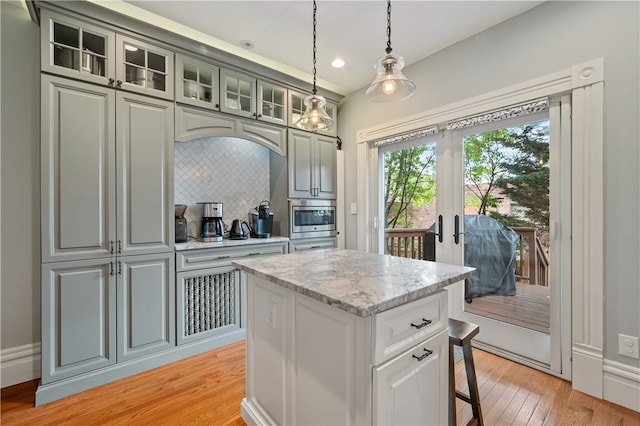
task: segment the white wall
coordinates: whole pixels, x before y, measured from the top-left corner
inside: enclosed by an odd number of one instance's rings
[[[638,368],[637,360],[618,355],[617,335],[621,333],[636,336],[640,336],[640,268],[640,203],[638,163],[640,159],[638,119],[640,114],[639,95],[640,10],[638,2],[553,2],[545,3],[521,15],[441,51],[405,69],[407,77],[416,83],[417,91],[410,99],[392,104],[376,104],[365,100],[362,91],[352,94],[340,105],[339,128],[347,165],[356,165],[355,132],[419,113],[552,73],[600,57],[605,61],[604,185],[605,281],[605,358]],[[345,197],[347,205],[357,200],[356,167],[347,166],[345,176]],[[346,214],[346,248],[357,248],[357,221],[364,218]],[[402,46],[394,46],[394,51],[402,55]]]

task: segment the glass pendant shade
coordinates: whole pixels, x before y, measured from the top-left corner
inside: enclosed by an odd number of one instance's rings
[[[314,94],[308,96],[303,100],[306,108],[305,111],[301,117],[296,123],[297,127],[307,130],[315,131],[320,130],[326,130],[330,128],[334,125],[334,121],[327,113],[325,109],[326,101],[324,97],[319,95]]]
[[[365,91],[365,95],[371,100],[377,102],[388,102],[400,100],[407,98],[413,94],[416,88],[415,84],[407,79],[401,71],[404,66],[404,59],[400,56],[396,56],[389,53],[384,57],[379,59],[374,66],[376,70],[376,76],[372,82]]]

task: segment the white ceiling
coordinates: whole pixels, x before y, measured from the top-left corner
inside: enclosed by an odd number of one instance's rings
[[[146,21],[307,81],[312,82],[312,2],[308,0],[218,1],[90,0],[115,11],[138,17]],[[331,0],[317,0],[317,85],[344,95],[367,86],[375,75],[373,65],[376,59],[384,55],[386,46],[386,0],[343,1]],[[541,1],[409,1],[391,1],[391,37],[393,52],[404,57],[407,66],[434,53],[538,5]],[[347,63],[342,69],[335,69],[330,64],[335,57],[341,57]],[[251,41],[255,46],[249,50],[240,45],[245,40]]]

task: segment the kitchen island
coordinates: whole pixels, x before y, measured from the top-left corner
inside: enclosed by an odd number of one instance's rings
[[[241,404],[242,418],[249,424],[446,424],[448,415],[447,403],[448,369],[447,293],[443,288],[475,274],[473,268],[338,249],[232,261],[247,276],[247,372],[246,395]]]

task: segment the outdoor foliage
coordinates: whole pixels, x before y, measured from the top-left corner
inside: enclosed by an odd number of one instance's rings
[[[414,206],[420,206],[435,202],[435,145],[424,145],[397,151],[386,153],[384,157],[385,177],[385,216],[387,221],[386,228],[411,227]]]

